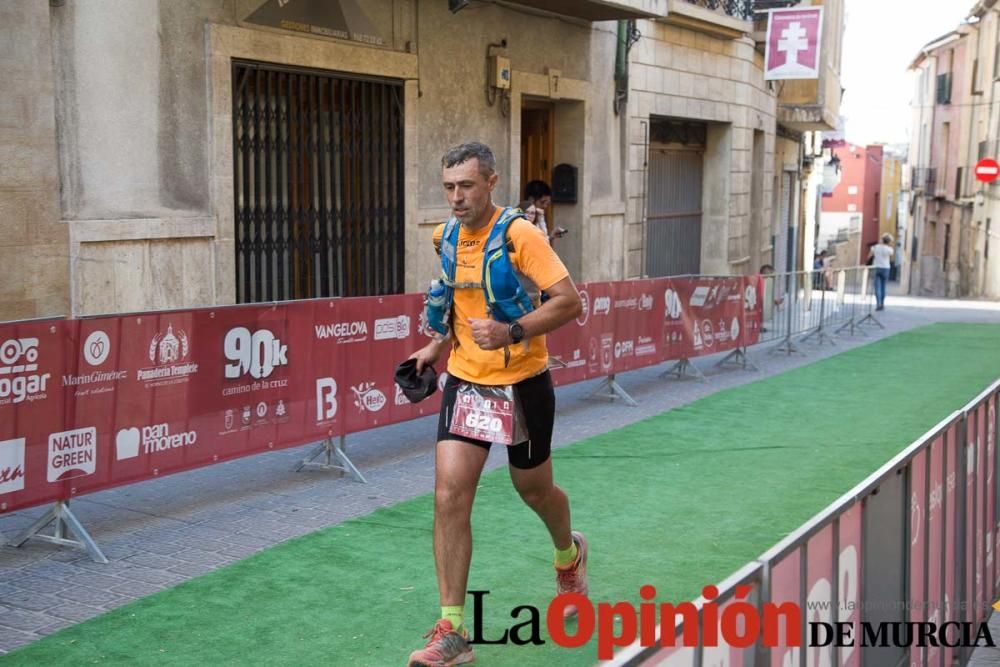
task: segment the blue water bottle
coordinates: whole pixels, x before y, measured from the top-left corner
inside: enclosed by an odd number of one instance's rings
[[[427,321],[430,327],[439,334],[444,335],[448,334],[448,307],[447,288],[443,281],[439,279],[435,279],[430,282],[430,287],[426,295],[425,304]]]

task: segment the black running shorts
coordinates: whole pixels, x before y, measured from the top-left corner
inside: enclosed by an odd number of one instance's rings
[[[540,465],[550,458],[554,418],[555,399],[550,371],[547,371],[513,385],[523,409],[529,441],[506,447],[510,465],[523,469],[530,469]],[[456,435],[449,432],[454,403],[461,379],[449,374],[445,384],[439,420],[437,441],[448,440],[465,442],[482,447],[488,450],[492,443]]]

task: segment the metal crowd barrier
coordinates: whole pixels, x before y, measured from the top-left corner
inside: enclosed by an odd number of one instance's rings
[[[760,343],[778,342],[773,351],[790,354],[801,352],[803,343],[834,344],[833,336],[838,334],[865,335],[865,326],[884,328],[874,315],[875,301],[872,283],[873,273],[867,265],[840,269],[813,270],[764,275],[763,329]]]
[[[722,641],[716,646],[703,645],[705,600],[699,597],[699,643],[682,646],[684,624],[673,626],[675,647],[657,631],[656,642],[634,643],[603,664],[612,667],[805,667],[832,665],[882,667],[908,664],[923,667],[951,667],[968,663],[975,641],[1000,589],[1000,573],[995,556],[1000,536],[997,482],[997,421],[1000,379],[960,410],[951,414],[883,466],[761,556],[718,585],[718,610],[733,600],[739,585],[752,587],[748,599],[761,619],[778,604],[795,603],[800,611],[797,648],[777,624],[777,641],[766,642],[760,635],[752,645],[741,649]],[[830,636],[821,622],[850,633],[850,639],[822,645]],[[921,645],[920,627],[937,638]]]

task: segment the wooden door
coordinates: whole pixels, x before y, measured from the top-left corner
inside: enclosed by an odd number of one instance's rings
[[[551,103],[537,102],[526,102],[522,108],[521,117],[521,190],[517,195],[517,204],[524,199],[524,186],[532,180],[543,180],[551,186],[554,148],[554,107]],[[553,213],[551,205],[545,213],[550,232],[553,224]]]

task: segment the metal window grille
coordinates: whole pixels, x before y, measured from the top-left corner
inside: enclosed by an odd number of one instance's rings
[[[754,4],[753,0],[687,0],[688,3],[697,5],[715,11],[720,11],[732,17],[744,20],[752,20],[754,13]]]
[[[233,116],[235,228],[237,301],[243,303],[319,297],[400,294],[404,289],[404,181],[402,88],[400,82],[345,76],[334,73],[233,60]]]

